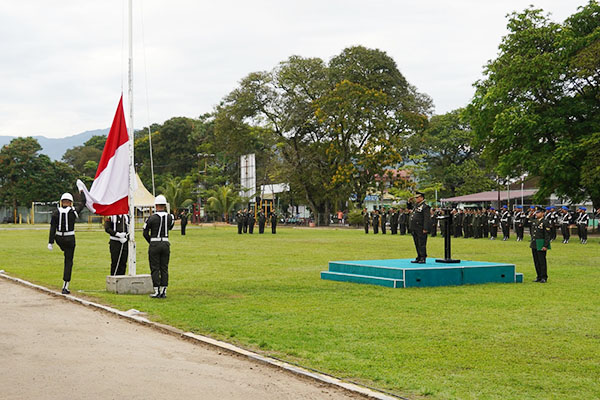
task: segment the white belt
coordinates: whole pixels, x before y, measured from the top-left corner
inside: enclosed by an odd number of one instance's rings
[[[75,232],[73,231],[68,231],[64,232],[56,232],[55,234],[58,236],[70,236],[75,235]]]
[[[114,236],[110,236],[111,241],[112,240],[119,241],[121,240],[121,238]],[[127,238],[126,236],[125,238]]]
[[[168,238],[164,237],[165,238],[160,237],[158,238],[150,238],[151,242],[162,241],[167,241],[167,242],[169,241]]]

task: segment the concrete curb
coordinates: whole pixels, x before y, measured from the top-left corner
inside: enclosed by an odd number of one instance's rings
[[[126,319],[132,322],[147,326],[194,342],[212,347],[268,365],[317,382],[333,386],[369,398],[381,400],[389,400],[406,399],[374,390],[327,375],[319,372],[313,371],[247,350],[232,344],[189,332],[185,332],[171,326],[157,323],[139,315],[138,310],[121,311],[117,309],[82,299],[72,295],[65,295],[61,293],[19,278],[9,276],[4,271],[0,271],[0,277],[37,290],[56,297],[61,297],[67,300],[110,313]]]

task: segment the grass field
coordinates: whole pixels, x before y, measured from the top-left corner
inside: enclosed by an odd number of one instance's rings
[[[189,227],[186,237],[173,230],[168,299],[155,301],[147,296],[116,295],[105,292],[105,277],[109,270],[108,235],[100,231],[83,231],[85,224],[79,228],[71,290],[76,296],[88,296],[123,310],[133,308],[147,312],[152,319],[197,333],[204,334],[330,374],[410,398],[457,399],[600,399],[600,247],[598,238],[590,239],[587,245],[580,245],[575,237],[567,246],[555,241],[549,255],[549,283],[532,283],[535,274],[528,242],[458,239],[453,241],[453,256],[467,260],[510,262],[526,275],[524,284],[493,284],[451,287],[396,289],[320,280],[319,272],[326,269],[329,260],[414,258],[411,236],[374,235],[351,229],[279,229],[277,235],[237,235],[235,228]],[[0,268],[9,274],[60,290],[62,273],[62,252],[56,247],[52,253],[46,249],[48,226],[35,230],[0,230]],[[138,273],[149,273],[145,240],[138,234]],[[433,258],[443,256],[443,238],[429,238],[428,251]]]

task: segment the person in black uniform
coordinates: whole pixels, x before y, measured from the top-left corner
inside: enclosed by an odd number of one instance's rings
[[[252,209],[250,210],[249,210],[247,218],[248,228],[248,232],[249,234],[253,234],[254,227],[255,223],[255,218],[253,209]]]
[[[563,238],[562,244],[568,244],[570,237],[570,233],[569,226],[573,223],[573,219],[568,207],[562,205],[560,220],[561,231]]]
[[[363,215],[363,219],[365,234],[368,234],[369,230],[370,219],[369,214],[367,210],[367,208],[364,208],[362,213]]]
[[[247,209],[244,209],[242,213],[242,217],[243,233],[247,233],[248,223],[248,213]]]
[[[55,240],[64,255],[63,282],[62,294],[70,294],[68,287],[71,279],[75,246],[76,246],[74,225],[78,216],[85,204],[80,204],[77,208],[73,207],[73,196],[69,193],[64,193],[61,197],[58,208],[53,211],[50,223],[50,229],[48,245],[48,250],[52,251]]]
[[[242,234],[243,224],[243,214],[241,210],[238,210],[236,214],[236,220],[237,224],[238,234]]]
[[[576,223],[581,244],[587,244],[587,238],[588,232],[587,232],[589,220],[589,217],[587,213],[587,209],[584,207],[579,207],[578,212],[579,213],[576,220]]]
[[[185,235],[186,228],[188,221],[187,210],[185,209],[183,209],[179,215],[179,217],[181,221],[181,235]]]
[[[432,223],[431,218],[430,207],[424,202],[425,196],[422,192],[416,192],[416,195],[414,199],[414,205],[409,201],[409,208],[412,208],[412,212],[409,224],[417,253],[417,258],[410,263],[418,263],[422,264],[426,263],[427,253],[426,247],[427,243],[427,235],[431,230]]]
[[[168,282],[168,270],[170,254],[170,245],[168,237],[168,231],[172,229],[174,225],[174,217],[166,212],[167,202],[165,196],[159,194],[155,199],[156,213],[149,217],[143,227],[143,236],[149,244],[148,254],[151,273],[154,289],[154,293],[149,297],[154,298],[166,298]]]
[[[260,234],[264,234],[264,230],[266,221],[266,218],[263,211],[261,209],[258,214],[259,233]]]
[[[380,219],[379,214],[377,209],[374,209],[372,215],[372,220],[373,232],[374,234],[378,234],[379,230],[379,223]]]
[[[523,208],[521,205],[517,205],[516,210],[514,216],[514,225],[517,238],[516,240],[519,241],[523,241],[525,222],[527,217],[525,211],[524,213]]]
[[[386,234],[387,216],[387,211],[386,209],[382,209],[381,217],[381,232],[384,236]]]
[[[498,214],[496,212],[495,208],[491,207],[490,210],[488,217],[488,221],[490,236],[490,240],[496,240],[498,230],[499,218]]]
[[[541,207],[536,210],[532,226],[532,236],[530,244],[537,276],[534,282],[546,283],[548,278],[547,271],[547,259],[546,261],[547,250],[550,249],[551,233],[551,227],[548,221],[544,217],[544,211]]]
[[[397,209],[394,207],[392,207],[392,213],[390,219],[390,230],[392,235],[396,235],[398,231],[399,214]]]
[[[270,220],[271,224],[272,234],[276,234],[277,220],[277,215],[275,211],[271,212]]]
[[[403,208],[401,208],[399,218],[399,225],[400,235],[405,235],[406,233],[407,224],[408,218],[408,211]]]
[[[503,235],[503,241],[505,241],[509,239],[510,235],[510,224],[511,214],[506,205],[504,205],[503,207],[502,205],[502,210],[500,218],[500,224],[502,229]]]
[[[126,213],[121,215],[113,215],[108,217],[105,222],[105,232],[110,235],[109,245],[109,249],[111,256],[111,264],[110,275],[125,275],[128,255],[128,243],[129,217]]]

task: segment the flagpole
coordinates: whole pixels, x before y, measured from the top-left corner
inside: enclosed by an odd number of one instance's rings
[[[132,23],[132,0],[129,0],[129,51],[128,74],[128,87],[129,117],[128,129],[129,137],[129,186],[128,193],[129,215],[129,238],[128,247],[129,269],[129,275],[133,276],[136,275],[136,252],[135,229],[135,214],[134,195],[135,172],[134,155],[134,132],[133,109],[133,56]]]

